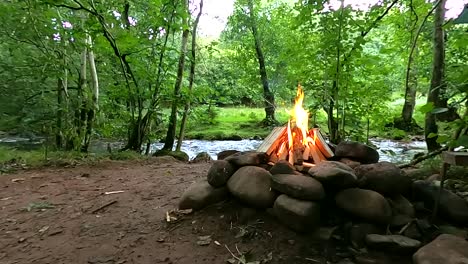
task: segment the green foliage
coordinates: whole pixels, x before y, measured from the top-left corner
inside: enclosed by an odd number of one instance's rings
[[[227,139],[243,138],[247,139],[256,136],[264,138],[271,132],[271,128],[261,126],[260,123],[264,115],[264,109],[260,108],[230,107],[220,107],[218,108],[214,108],[217,116],[209,123],[204,123],[194,118],[190,119],[188,123],[187,134],[187,138],[206,139],[211,140],[216,139],[220,140]],[[278,111],[277,116],[278,120],[284,125],[290,116],[284,111]],[[206,107],[200,107],[193,109],[193,112],[206,111]]]
[[[201,106],[192,110],[191,116],[191,120],[189,120],[195,124],[210,125],[214,125],[217,123],[216,118],[218,115],[218,108],[213,106]]]
[[[14,148],[0,146],[0,173],[7,173],[19,170],[44,166],[67,166],[67,165],[83,163],[91,164],[106,160],[137,160],[146,158],[146,157],[132,151],[113,152],[113,153],[88,154],[79,152],[69,151],[50,151],[43,148],[36,150],[21,150]]]
[[[50,138],[63,137],[63,145],[78,151],[83,142],[87,114],[93,106],[89,68],[85,79],[81,72],[82,54],[85,49],[95,52],[100,88],[99,103],[91,133],[94,137],[123,139],[137,141],[131,149],[139,150],[144,142],[161,138],[167,125],[167,109],[175,100],[181,106],[190,100],[192,107],[188,122],[187,137],[217,139],[221,138],[266,136],[271,129],[258,126],[265,113],[255,48],[246,7],[247,0],[235,0],[234,10],[220,38],[215,40],[199,37],[196,50],[198,57],[193,92],[188,91],[188,81],[184,78],[180,97],[172,95],[180,49],[180,33],[188,26],[184,21],[190,16],[183,1],[86,1],[13,0],[0,3],[0,79],[0,130],[41,134]],[[392,1],[387,0],[368,9],[360,10],[347,6],[331,10],[324,1],[264,1],[254,0],[255,14],[271,88],[276,97],[277,117],[283,125],[289,117],[285,110],[290,108],[298,82],[303,85],[305,92],[305,108],[309,109],[312,123],[329,133],[328,118],[334,118],[341,137],[365,141],[369,130],[370,136],[406,137],[405,132],[384,127],[401,114],[405,89],[406,65],[417,29],[421,26],[413,63],[417,96],[414,118],[419,126],[423,127],[425,113],[443,115],[449,108],[456,108],[460,117],[466,109],[466,94],[468,90],[468,58],[466,25],[446,24],[446,91],[443,96],[450,99],[447,108],[424,103],[431,78],[433,19],[430,15],[424,25],[421,20],[433,8],[433,2],[422,0],[403,0],[391,8]],[[467,125],[468,120],[463,117],[455,121],[441,125],[437,135],[439,142],[454,145],[466,145],[466,136],[452,141],[453,132]],[[130,23],[121,9],[126,2],[130,4],[128,16],[136,23]],[[67,80],[67,93],[59,87],[58,82]],[[27,157],[22,153],[22,158],[28,163],[41,157]],[[126,158],[127,152],[122,152],[110,158]],[[92,39],[91,44],[86,41],[87,35]]]

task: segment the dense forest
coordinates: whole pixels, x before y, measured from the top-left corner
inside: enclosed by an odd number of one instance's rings
[[[126,150],[142,151],[148,143],[163,140],[165,150],[180,148],[182,138],[222,138],[246,131],[245,135],[265,137],[273,126],[284,124],[287,119],[287,109],[291,107],[299,83],[303,86],[312,123],[323,130],[333,143],[347,138],[364,142],[371,136],[400,138],[409,135],[424,135],[429,150],[438,150],[441,145],[454,146],[467,145],[468,67],[468,11],[451,17],[446,8],[459,0],[398,0],[364,1],[360,4],[351,4],[347,1],[283,0],[237,0],[224,30],[219,37],[208,37],[196,33],[203,11],[203,0],[154,0],[146,1],[124,0],[9,0],[1,2],[0,67],[1,84],[0,131],[46,136],[49,144],[57,149],[87,151],[93,139],[110,138],[124,141]],[[244,117],[242,122],[223,117],[225,111],[232,111]],[[220,131],[207,134],[216,127],[221,127]]]

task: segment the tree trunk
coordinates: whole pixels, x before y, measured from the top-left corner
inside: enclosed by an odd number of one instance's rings
[[[164,150],[172,150],[174,145],[175,136],[177,123],[177,107],[179,102],[180,96],[180,91],[183,78],[184,69],[187,46],[189,31],[188,29],[185,29],[182,34],[182,40],[178,65],[177,75],[175,84],[174,89],[174,96],[171,109],[171,113],[169,121],[169,124],[166,136],[165,143],[163,147]],[[188,12],[188,2],[186,2],[186,8]],[[186,25],[189,19],[185,19],[185,23]]]
[[[413,32],[418,21],[417,22],[417,17],[411,31],[410,40],[412,43],[409,54],[408,59],[406,71],[405,86],[405,99],[401,115],[403,127],[398,128],[407,131],[412,131],[413,117],[414,108],[416,103],[417,77],[417,71],[413,66],[414,58],[414,54],[416,50],[418,37],[420,32],[419,29],[417,33]],[[424,24],[425,20],[424,20],[421,25],[420,29],[421,29]]]
[[[409,55],[408,60],[406,72],[405,87],[405,99],[404,106],[402,112],[402,118],[404,127],[412,129],[414,108],[415,107],[417,83],[416,69],[412,66],[414,61],[415,52],[417,49],[417,45],[418,39],[423,28],[426,22],[429,17],[440,3],[440,0],[439,0],[423,19],[417,31],[414,36],[415,37],[411,36],[412,44]],[[415,23],[417,23],[417,19]]]
[[[87,114],[86,130],[83,142],[81,149],[82,152],[87,152],[90,142],[92,133],[92,129],[94,124],[96,114],[99,108],[99,83],[97,71],[95,63],[95,55],[91,47],[88,52],[88,59],[90,68],[91,82],[92,80],[91,92],[92,96],[91,101],[91,107],[89,107]],[[92,41],[91,36],[87,35],[87,43],[92,46]]]
[[[68,139],[67,144],[67,150],[72,150],[77,148],[81,148],[83,136],[87,118],[87,101],[86,97],[87,81],[87,61],[88,49],[86,44],[80,56],[80,68],[78,84],[77,105],[75,112],[75,129],[75,138]],[[85,38],[85,44],[87,41]]]
[[[196,59],[196,43],[197,29],[200,18],[202,13],[203,7],[203,0],[200,0],[199,8],[199,12],[195,20],[192,28],[191,59],[190,71],[189,78],[189,97],[186,102],[184,109],[184,112],[180,127],[179,135],[177,143],[176,150],[180,151],[184,137],[186,123],[189,114],[191,97],[194,80],[195,73]]]
[[[440,98],[441,94],[443,94],[444,86],[444,51],[444,34],[443,25],[445,14],[445,4],[446,0],[440,0],[435,10],[434,26],[433,49],[433,61],[432,78],[427,100],[428,103],[433,103],[435,107],[439,107],[443,103]],[[437,136],[433,137],[429,137],[430,133],[438,134],[438,128],[435,115],[429,111],[425,117],[425,136],[427,147],[430,152],[439,149],[440,145],[437,141]]]
[[[263,93],[265,109],[265,115],[264,124],[269,125],[274,125],[278,123],[275,117],[275,100],[274,95],[269,86],[269,85],[263,52],[261,47],[261,43],[257,27],[255,14],[254,13],[253,0],[248,0],[249,11],[250,21],[251,30],[254,38],[255,46],[256,53],[259,65],[259,70],[261,78],[263,89]]]
[[[408,63],[406,76],[405,89],[405,98],[404,105],[402,111],[402,119],[405,126],[403,127],[405,131],[411,131],[413,122],[413,115],[416,102],[417,78],[416,73],[417,75],[417,70],[411,65],[414,59],[411,54]]]
[[[63,140],[63,132],[62,134],[63,126],[62,128],[63,120],[63,103],[62,105],[63,97],[63,82],[62,78],[58,78],[57,85],[57,108],[56,119],[57,117],[56,124],[56,132],[55,141],[57,149],[61,149],[62,148]]]
[[[156,109],[161,85],[163,81],[162,78],[164,69],[163,68],[163,63],[165,56],[168,43],[169,36],[171,35],[171,27],[167,26],[166,31],[165,38],[163,46],[160,49],[159,60],[154,88],[152,95],[149,109],[143,117],[138,123],[134,122],[131,126],[129,130],[129,134],[126,146],[121,150],[126,150],[128,149],[136,151],[140,151],[143,141],[146,137],[147,132],[151,122],[152,116]],[[172,22],[174,14],[173,12],[168,22]]]
[[[341,70],[341,49],[340,49],[342,37],[341,35],[342,31],[343,20],[344,0],[341,0],[339,24],[338,31],[336,47],[336,65],[334,79],[332,85],[331,94],[331,98],[329,102],[329,108],[327,112],[328,118],[328,126],[330,137],[330,141],[333,143],[337,143],[340,141],[339,130],[339,125],[337,121],[334,116],[335,106],[338,111],[337,100],[338,102],[339,85]],[[344,112],[342,117],[344,119]],[[344,130],[344,127],[341,128]]]

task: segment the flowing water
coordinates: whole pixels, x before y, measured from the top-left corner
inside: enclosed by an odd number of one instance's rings
[[[184,140],[182,147],[182,151],[186,152],[192,160],[199,152],[207,152],[215,160],[218,153],[224,150],[234,149],[241,151],[256,150],[263,140],[245,140],[238,141],[226,140],[222,141],[218,140],[211,141],[207,140]],[[401,141],[381,139],[372,139],[371,142],[377,148],[380,155],[380,161],[387,161],[397,163],[402,163],[410,161],[416,153],[422,152],[426,152],[426,146],[424,141]],[[8,146],[23,149],[36,149],[41,148],[44,142],[44,138],[38,138],[4,137],[0,139],[0,146]],[[113,150],[118,149],[124,145],[120,142],[111,142],[98,140],[93,142],[90,148],[90,152],[103,152],[107,151],[107,145],[110,144]],[[153,143],[150,148],[150,152],[152,153],[162,148],[163,143]]]

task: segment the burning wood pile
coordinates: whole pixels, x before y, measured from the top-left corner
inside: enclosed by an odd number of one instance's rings
[[[329,158],[333,157],[334,153],[330,148],[321,134],[318,128],[308,129],[308,120],[309,114],[302,106],[304,97],[304,93],[302,88],[299,84],[294,107],[290,112],[291,116],[287,126],[275,128],[259,147],[257,151],[267,153],[270,158],[270,162],[275,163],[280,160],[287,160],[290,164],[295,166],[297,170],[301,171],[305,167],[312,167]]]
[[[379,162],[379,152],[373,148],[358,142],[347,141],[341,142],[331,150],[317,128],[308,129],[308,113],[302,107],[304,93],[299,85],[294,108],[287,126],[274,129],[257,151],[240,152],[235,150],[227,150],[218,154],[218,160],[214,161],[207,173],[206,178],[193,184],[182,196],[179,203],[179,209],[199,210],[207,206],[231,198],[238,201],[240,205],[262,210],[269,208],[278,221],[298,232],[312,232],[321,226],[333,226],[333,230],[340,230],[342,239],[340,243],[351,243],[348,248],[360,255],[364,246],[369,246],[372,250],[378,248],[394,253],[403,252],[407,253],[425,251],[420,239],[428,235],[429,228],[420,228],[419,222],[423,223],[428,219],[420,219],[415,217],[433,217],[430,213],[437,195],[441,195],[438,188],[427,181],[413,181],[395,164],[388,162]],[[460,224],[468,224],[468,203],[454,193],[444,190],[444,198],[439,205],[441,218],[436,221],[443,223],[447,220]],[[425,205],[427,200],[428,208],[417,206],[421,209],[418,213],[412,202]],[[382,231],[399,235],[381,235]],[[335,228],[337,223],[343,223],[341,227]],[[458,238],[458,243],[463,243],[463,238]],[[419,258],[417,252],[412,259]]]

